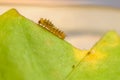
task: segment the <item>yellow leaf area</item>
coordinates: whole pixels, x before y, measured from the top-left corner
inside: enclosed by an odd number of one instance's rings
[[[87,55],[88,51],[89,50],[80,50],[76,48],[73,48],[74,53],[74,57],[76,61],[80,61],[81,60]]]
[[[86,61],[89,66],[90,67],[94,69],[96,69],[99,63],[103,62],[103,59],[104,61],[107,57],[107,54],[106,54],[102,52],[101,52],[95,48],[93,48],[93,49],[89,51],[86,57],[83,61],[84,61],[85,63]]]
[[[82,62],[87,63],[91,68],[95,69],[97,65],[98,64],[100,63],[98,62],[104,61],[102,60],[106,59],[107,55],[105,53],[101,52],[95,48],[94,48],[91,50],[90,51],[86,50],[81,50],[74,48],[74,56],[76,61],[81,61],[82,59]]]

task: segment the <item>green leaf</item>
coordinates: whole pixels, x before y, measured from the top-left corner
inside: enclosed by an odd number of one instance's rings
[[[2,15],[0,15],[0,80],[114,80],[112,79],[119,80],[120,78],[119,76],[120,72],[119,64],[120,62],[120,37],[116,32],[112,31],[108,32],[95,46],[88,51],[80,50],[74,47],[70,44],[68,43],[64,40],[59,38],[39,25],[19,14],[15,9],[11,9]]]
[[[61,80],[65,79],[66,75],[73,69],[72,66],[78,64],[78,63],[85,55],[82,51],[75,48],[70,44],[54,35],[43,28],[39,25],[28,19],[19,14],[15,9],[12,9],[0,16],[0,80]]]
[[[66,79],[67,80],[111,80],[115,79],[116,80],[120,80],[120,37],[116,32],[112,31],[110,31],[89,51],[87,56],[81,61],[80,62],[78,66],[76,66],[76,67],[69,75]]]

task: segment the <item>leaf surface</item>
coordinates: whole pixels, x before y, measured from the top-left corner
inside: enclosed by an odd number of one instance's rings
[[[2,15],[0,15],[0,80],[111,80],[115,79],[116,80],[120,80],[119,73],[120,75],[120,67],[119,69],[120,63],[120,37],[116,32],[112,31],[108,32],[95,46],[88,51],[80,50],[74,47],[70,44],[65,41],[65,40],[61,39],[56,36],[32,21],[19,14],[15,9],[11,9]]]
[[[120,73],[120,37],[115,31],[111,31],[107,33],[88,53],[86,57],[81,61],[80,62],[78,66],[76,66],[76,67],[72,72],[66,79],[67,80],[111,80],[115,79],[116,80],[120,80],[120,75],[119,77]]]
[[[78,64],[78,63],[85,55],[82,51],[77,49],[70,44],[63,40],[57,37],[53,34],[49,32],[45,29],[41,27],[41,26],[26,18],[19,14],[15,9],[12,9],[0,16],[0,80],[49,80],[63,80],[69,72],[73,69],[72,66]]]

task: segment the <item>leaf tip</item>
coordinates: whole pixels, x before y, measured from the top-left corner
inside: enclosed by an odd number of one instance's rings
[[[6,11],[3,15],[9,16],[8,15],[12,16],[16,16],[20,15],[18,11],[14,8],[9,9],[11,10]]]

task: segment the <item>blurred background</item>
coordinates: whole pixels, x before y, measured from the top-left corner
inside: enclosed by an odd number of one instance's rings
[[[46,18],[53,22],[56,26],[65,32],[67,36],[65,40],[80,49],[90,49],[106,32],[110,30],[114,30],[120,33],[120,0],[0,0],[0,14],[1,14],[10,9],[13,8],[17,9],[21,14],[37,23],[40,18]]]

